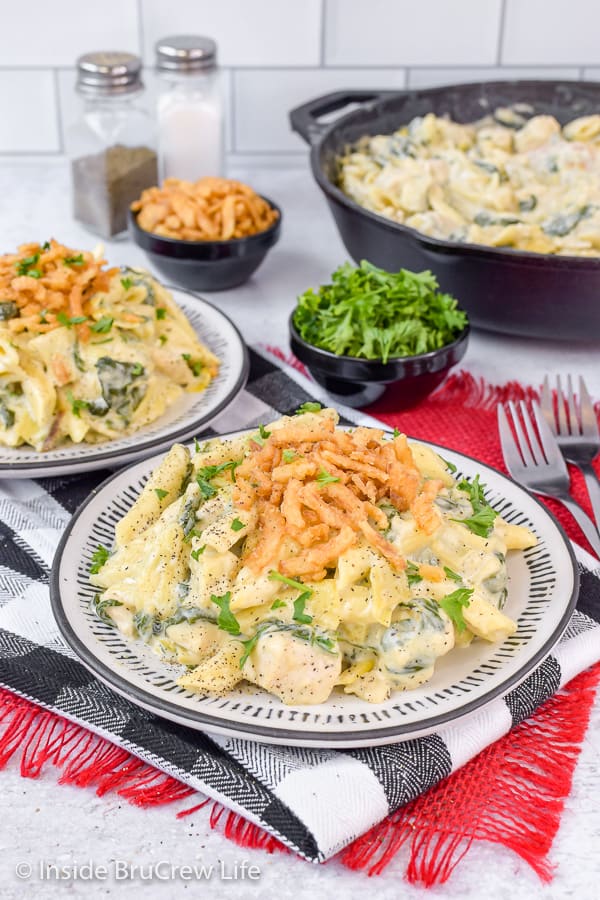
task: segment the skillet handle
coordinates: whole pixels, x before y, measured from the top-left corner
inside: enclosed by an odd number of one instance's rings
[[[324,95],[295,108],[289,114],[291,129],[296,132],[309,144],[315,143],[330,123],[325,124],[318,121],[319,117],[343,108],[351,104],[373,102],[391,95],[396,95],[401,92],[397,90],[358,90],[348,89],[334,92]]]

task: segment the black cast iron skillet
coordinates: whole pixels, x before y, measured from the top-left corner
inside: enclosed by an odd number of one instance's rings
[[[290,114],[291,125],[312,147],[310,156],[313,175],[325,195],[346,248],[355,262],[365,259],[392,272],[402,267],[414,270],[432,269],[442,289],[456,296],[475,326],[499,332],[565,340],[600,340],[600,258],[543,255],[504,248],[495,248],[435,239],[363,209],[337,188],[338,156],[362,136],[391,133],[417,116],[432,112],[464,123],[474,121],[498,108],[527,102],[537,114],[553,115],[563,124],[577,117],[600,112],[600,82],[552,81],[506,81],[457,85],[405,92],[347,90],[325,95],[293,110]],[[357,102],[362,105],[325,126],[319,118]]]

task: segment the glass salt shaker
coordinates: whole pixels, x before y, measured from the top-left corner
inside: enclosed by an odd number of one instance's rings
[[[156,129],[152,118],[141,102],[144,89],[141,77],[141,60],[135,55],[124,52],[96,52],[83,55],[77,61],[77,78],[76,89],[79,100],[79,116],[66,135],[67,151],[71,161],[73,214],[88,230],[105,238],[111,238],[126,231],[129,206],[145,188],[158,184],[158,171],[156,145]]]
[[[157,108],[159,131],[159,165],[161,178],[173,177],[193,181],[205,176],[221,176],[223,171],[223,106],[221,80],[217,64],[217,46],[211,38],[196,36],[172,36],[158,41],[156,45],[156,66],[159,76]]]

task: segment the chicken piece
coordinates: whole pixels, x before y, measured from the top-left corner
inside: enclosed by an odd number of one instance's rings
[[[332,653],[283,631],[271,630],[261,636],[243,669],[243,677],[276,695],[287,705],[322,703],[328,698],[341,672],[342,655],[338,652]]]

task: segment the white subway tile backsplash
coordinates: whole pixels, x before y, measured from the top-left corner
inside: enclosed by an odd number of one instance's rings
[[[319,64],[320,46],[321,0],[204,0],[142,0],[144,23],[145,61],[152,64],[156,40],[168,35],[185,33],[211,36],[218,42],[220,63],[227,66],[310,66]]]
[[[0,153],[32,152],[37,153],[57,153],[60,149],[60,143],[55,92],[54,73],[50,70],[1,70],[0,75]]]
[[[327,65],[345,65],[406,66],[422,64],[436,65],[483,65],[496,63],[497,55],[501,0],[417,0],[334,0],[326,0],[325,60]]]
[[[99,50],[124,50],[139,53],[139,37],[137,9],[137,0],[103,0],[97,3],[84,3],[80,0],[54,0],[48,3],[37,2],[31,3],[14,1],[2,5],[2,26],[0,30],[0,63],[4,66],[71,66],[81,53]]]
[[[502,62],[507,64],[592,65],[600,63],[600,44],[598,36],[600,31],[600,3],[596,0],[507,0],[505,17],[502,54]]]
[[[479,68],[421,68],[408,70],[408,86],[416,88],[424,88],[452,84],[511,79],[563,79],[567,80],[578,79],[580,70],[576,67],[483,67]]]
[[[366,70],[362,69],[308,70],[251,70],[234,71],[234,104],[236,129],[233,148],[239,153],[260,152],[268,148],[274,152],[298,152],[303,146],[302,140],[290,130],[288,114],[293,107],[329,92],[347,88],[394,88],[403,89],[405,82],[404,70],[395,69]]]

